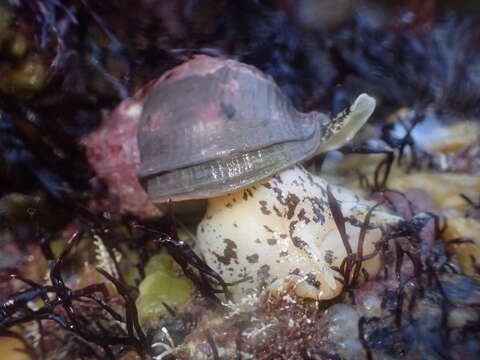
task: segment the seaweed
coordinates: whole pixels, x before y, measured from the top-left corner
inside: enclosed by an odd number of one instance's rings
[[[370,318],[368,319],[362,316],[359,320],[358,325],[359,335],[359,339],[361,343],[363,348],[365,351],[367,360],[371,360],[373,359],[371,351],[368,342],[365,337],[364,325],[369,322],[376,321],[380,320],[377,318]]]
[[[367,213],[363,222],[359,225],[360,229],[359,238],[356,252],[354,252],[349,241],[349,237],[345,229],[346,220],[341,211],[340,205],[333,195],[329,186],[327,188],[327,193],[328,203],[333,216],[334,221],[342,239],[347,255],[343,260],[339,268],[333,267],[331,268],[343,275],[343,279],[335,278],[344,285],[345,291],[349,291],[358,285],[359,277],[361,274],[368,278],[369,274],[362,266],[363,262],[376,256],[382,249],[385,241],[383,240],[375,244],[375,250],[369,254],[364,254],[363,249],[365,238],[367,231],[371,229],[370,224],[370,219],[373,213],[382,203],[378,203],[370,208]]]
[[[468,217],[473,217],[478,216],[478,212],[480,211],[480,195],[477,200],[473,200],[464,194],[460,194],[461,197],[467,202],[468,206],[467,210],[465,212],[465,216]]]
[[[220,286],[227,299],[231,299],[227,285],[219,274],[212,269],[196,254],[186,242],[177,238],[175,229],[169,234],[150,228],[140,224],[135,224],[134,227],[142,229],[150,234],[155,244],[160,248],[165,248],[182,269],[186,276],[192,280],[199,290],[206,298],[211,300],[215,304],[220,304],[220,301],[216,295],[219,291],[214,288],[207,276],[214,280],[216,285]],[[192,270],[194,269],[198,270],[198,273]]]
[[[212,350],[213,358],[215,360],[220,360],[218,349],[212,336],[209,330],[207,328],[204,332],[206,338]]]
[[[412,132],[418,124],[420,124],[425,118],[425,114],[414,112],[412,119],[408,119],[408,125],[404,119],[400,117],[395,123],[387,123],[382,126],[382,134],[381,138],[390,146],[394,149],[398,149],[398,153],[397,162],[401,166],[407,147],[410,151],[411,160],[406,172],[411,170],[412,168],[420,166],[418,153],[424,155],[428,155],[415,141],[412,136]],[[395,125],[398,124],[404,128],[405,134],[399,137],[395,135]]]
[[[145,352],[146,345],[144,336],[139,324],[135,305],[130,296],[126,287],[120,282],[101,269],[97,270],[115,284],[120,294],[124,297],[126,310],[126,319],[104,301],[108,298],[108,291],[104,283],[92,284],[80,289],[72,289],[66,285],[61,273],[63,264],[66,257],[80,238],[81,233],[77,232],[70,239],[58,258],[51,262],[50,269],[50,275],[51,285],[42,285],[17,275],[11,276],[25,283],[30,287],[9,296],[0,303],[0,324],[1,334],[5,336],[11,336],[10,327],[35,321],[52,320],[62,328],[75,334],[85,341],[101,347],[108,358],[114,359],[113,346],[120,345],[132,347],[142,356]],[[96,304],[100,310],[104,310],[116,321],[127,324],[127,334],[115,335],[94,319],[87,320],[75,303],[89,301]],[[43,304],[36,309],[30,307],[28,303],[37,299],[41,299]],[[103,298],[97,297],[97,293],[101,294]]]
[[[383,154],[385,156],[379,163],[375,169],[373,176],[373,182],[371,185],[367,176],[358,171],[357,172],[360,181],[360,185],[374,192],[385,188],[395,157],[395,148],[391,147],[390,144],[380,142],[380,141],[371,140],[358,145],[348,146],[342,148],[342,152],[348,154],[350,153],[355,154]]]
[[[416,307],[420,301],[434,301],[440,307],[439,323],[442,329],[437,336],[442,338],[444,346],[448,348],[450,341],[449,335],[450,331],[447,322],[449,312],[454,306],[444,290],[440,276],[447,271],[453,272],[445,258],[440,257],[442,247],[441,234],[445,229],[446,223],[441,224],[441,217],[431,213],[415,213],[413,208],[410,204],[411,219],[403,221],[398,224],[382,230],[383,236],[375,252],[388,249],[389,243],[393,243],[394,262],[384,264],[385,280],[390,279],[395,280],[395,289],[391,290],[385,289],[382,302],[382,310],[390,303],[388,311],[391,315],[393,327],[389,327],[388,333],[390,337],[397,337],[407,336],[409,327],[415,327],[418,315]],[[343,284],[350,293],[352,300],[352,304],[356,304],[354,291],[357,285],[361,260],[366,258],[362,250],[362,237],[368,227],[369,217],[375,208],[371,209],[361,225],[360,237],[357,249],[352,249],[344,232],[345,222],[338,203],[328,189],[329,204],[340,234],[344,234],[342,238],[347,254],[339,269],[334,269],[343,275]],[[380,336],[381,330],[366,326],[371,323],[375,323],[389,326],[389,316],[383,317],[374,316],[370,317],[361,316],[359,323],[359,339],[365,351],[367,360],[373,358],[373,351],[379,340],[375,340],[375,336]],[[432,220],[434,224],[434,243],[427,248],[421,235],[422,231]],[[411,261],[412,270],[404,271],[407,259]],[[393,270],[389,276],[389,267]]]
[[[392,325],[389,325],[389,315],[385,316],[361,317],[359,324],[359,339],[369,358],[373,356],[373,350],[379,350],[378,341],[384,341],[386,345],[382,351],[404,351],[411,345],[407,339],[411,336],[410,332],[419,332],[424,336],[413,341],[420,343],[413,346],[427,346],[432,347],[429,351],[448,357],[448,352],[452,345],[452,332],[456,331],[447,322],[449,311],[456,307],[447,294],[442,276],[449,272],[454,275],[459,276],[448,263],[442,253],[442,242],[438,240],[446,227],[440,224],[440,218],[434,214],[420,213],[414,215],[410,221],[406,221],[385,232],[384,240],[391,239],[394,245],[395,261],[391,264],[393,268],[392,277],[388,277],[388,271],[385,279],[394,279],[396,283],[395,289],[385,289],[382,302],[382,310],[389,303],[388,313],[392,316]],[[439,315],[428,314],[428,321],[438,321],[438,331],[434,334],[423,333],[430,331],[428,325],[423,328],[419,316],[424,316],[416,308],[420,302],[426,303],[439,309]],[[434,237],[435,241],[430,248],[425,248],[424,239],[419,235],[424,226],[433,220],[435,226]],[[403,272],[407,258],[413,264],[413,272]],[[435,348],[437,339],[441,339],[441,348]],[[371,322],[378,326],[367,327]],[[385,268],[389,267],[386,263]]]

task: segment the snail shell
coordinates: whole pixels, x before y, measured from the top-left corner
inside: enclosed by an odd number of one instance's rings
[[[254,67],[235,61],[200,55],[164,74],[151,90],[145,101],[138,131],[138,142],[141,159],[141,165],[137,175],[151,198],[155,202],[210,197],[229,192],[252,184],[327,149],[322,145],[333,139],[344,126],[347,113],[331,122],[324,114],[316,112],[305,114],[297,111],[271,78]],[[363,125],[364,121],[353,126],[356,130]],[[374,106],[367,110],[369,116]]]

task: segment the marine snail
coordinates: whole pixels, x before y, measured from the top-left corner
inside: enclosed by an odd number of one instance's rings
[[[198,56],[168,72],[153,87],[145,99],[138,129],[138,142],[141,164],[137,175],[153,202],[175,201],[198,198],[208,198],[207,212],[197,230],[197,247],[207,264],[220,273],[228,283],[250,275],[251,279],[231,288],[237,298],[256,290],[267,288],[273,293],[291,292],[302,297],[317,299],[328,299],[340,294],[342,287],[341,275],[332,270],[332,266],[339,266],[346,254],[327,202],[327,185],[325,181],[310,174],[297,164],[321,152],[335,149],[350,141],[372,113],[375,105],[373,98],[363,94],[357,98],[351,107],[332,120],[319,112],[303,113],[298,112],[271,79],[256,68],[236,61],[202,56]],[[354,216],[361,221],[371,204],[350,193],[346,189],[334,188],[335,195],[340,203],[345,217]],[[372,253],[380,236],[379,228],[368,230],[364,253]],[[395,222],[397,218],[379,210],[374,213],[372,224]],[[371,276],[380,268],[378,255],[365,262],[364,267]],[[359,229],[353,224],[346,224],[354,248]]]

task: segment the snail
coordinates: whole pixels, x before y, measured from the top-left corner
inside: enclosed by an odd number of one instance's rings
[[[236,299],[265,287],[272,294],[292,293],[303,298],[331,299],[342,291],[342,275],[332,269],[339,266],[347,255],[327,201],[327,182],[307,172],[299,163],[319,153],[336,149],[349,142],[371,115],[375,106],[374,98],[361,94],[349,108],[333,119],[319,112],[303,113],[296,110],[270,77],[253,67],[239,62],[200,55],[168,72],[153,85],[144,101],[137,137],[140,156],[139,179],[153,203],[208,198],[207,211],[197,230],[197,249],[208,264],[229,282],[248,279],[231,288]],[[345,189],[332,187],[345,217],[362,221],[372,204]],[[381,238],[381,231],[374,226],[367,233],[363,251],[366,255],[375,251],[375,243]],[[375,210],[371,220],[372,225],[395,223],[400,219],[382,210]],[[382,265],[378,255],[363,262],[364,271],[373,276]],[[346,229],[355,250],[360,229],[358,225],[347,223]]]

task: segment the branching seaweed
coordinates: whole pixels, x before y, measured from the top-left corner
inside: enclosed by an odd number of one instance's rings
[[[204,333],[208,343],[210,346],[212,350],[213,358],[215,360],[220,360],[219,352],[214,340],[209,330],[208,329],[204,331]]]
[[[350,243],[349,238],[345,228],[346,222],[345,218],[342,213],[340,205],[332,193],[330,187],[327,187],[327,194],[329,206],[346,251],[347,255],[343,260],[339,268],[333,267],[332,269],[337,271],[342,275],[343,279],[337,278],[344,286],[345,290],[350,290],[357,285],[361,274],[368,278],[368,273],[362,266],[364,261],[371,259],[378,255],[382,248],[382,242],[378,242],[375,246],[375,250],[369,254],[365,254],[363,249],[365,240],[366,233],[370,228],[370,219],[373,213],[381,204],[381,202],[371,207],[367,213],[364,220],[360,225],[360,232],[356,251],[354,253]]]
[[[370,318],[368,319],[364,317],[361,317],[358,323],[359,339],[365,351],[367,360],[371,360],[373,359],[371,351],[365,336],[365,332],[364,330],[365,324],[373,321],[377,321],[380,319],[376,318]]]
[[[187,277],[191,279],[198,288],[201,293],[207,298],[218,304],[219,300],[216,295],[218,291],[212,287],[211,283],[207,276],[214,280],[222,289],[222,292],[230,299],[229,291],[226,284],[223,280],[221,276],[208,266],[191,248],[185,241],[181,240],[176,237],[176,231],[172,231],[172,235],[170,235],[138,224],[134,227],[140,228],[151,234],[155,243],[161,248],[165,248],[168,252],[180,266]],[[198,273],[193,270],[194,269],[198,270]]]
[[[373,192],[385,190],[391,171],[393,165],[396,159],[399,166],[401,166],[408,148],[410,156],[410,162],[406,168],[406,172],[410,172],[413,168],[419,168],[421,165],[421,159],[427,159],[431,157],[427,152],[416,143],[412,136],[412,132],[417,125],[424,119],[423,115],[417,115],[407,124],[404,119],[400,119],[395,123],[387,123],[382,126],[382,134],[379,140],[370,140],[358,145],[343,147],[342,153],[365,154],[383,154],[384,158],[377,164],[373,173],[372,184],[367,176],[359,171],[356,172],[361,186]],[[394,129],[397,123],[404,128],[405,134],[399,137]]]
[[[472,199],[464,194],[460,194],[460,195],[467,203],[469,207],[466,211],[466,217],[472,217],[472,216],[480,211],[480,196],[478,196],[478,198],[476,201]]]
[[[70,239],[58,258],[50,263],[50,278],[52,285],[43,285],[16,275],[11,276],[25,283],[30,287],[10,296],[0,303],[0,331],[2,335],[10,336],[9,328],[13,326],[27,323],[33,321],[40,321],[50,320],[86,341],[100,346],[108,358],[114,359],[112,347],[119,345],[135,348],[139,354],[143,356],[146,346],[145,338],[139,324],[135,305],[124,285],[102,270],[98,269],[108,280],[112,281],[125,301],[126,311],[126,319],[104,301],[108,298],[108,291],[104,283],[92,284],[80,289],[73,290],[66,285],[61,273],[62,267],[66,257],[73,247],[79,240],[81,233],[77,232]],[[127,335],[113,335],[111,330],[105,329],[100,322],[91,319],[87,320],[78,308],[76,302],[81,302],[90,301],[97,305],[100,310],[105,310],[116,322],[127,323]],[[28,303],[40,299],[43,303],[36,308],[32,308]],[[101,293],[102,299],[96,295]]]
[[[394,161],[395,155],[394,149],[385,143],[377,141],[368,141],[359,145],[351,146],[347,146],[342,149],[342,153],[363,154],[383,154],[385,156],[380,162],[375,169],[373,179],[373,184],[370,184],[367,176],[359,172],[358,173],[360,181],[360,185],[372,190],[373,191],[377,191],[385,187]]]

